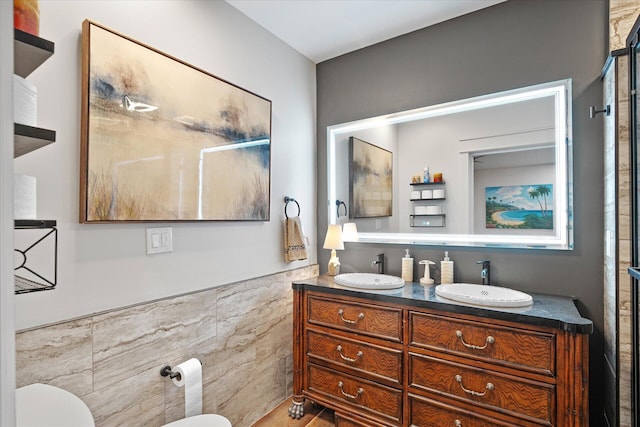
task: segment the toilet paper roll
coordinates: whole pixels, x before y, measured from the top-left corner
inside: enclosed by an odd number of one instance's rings
[[[202,412],[202,366],[200,361],[196,358],[192,358],[176,366],[172,371],[180,373],[180,376],[172,379],[173,383],[179,387],[185,387],[185,418],[191,416],[200,415]]]
[[[414,210],[415,215],[423,215],[427,214],[427,210],[425,206],[416,206]]]
[[[13,106],[14,122],[30,126],[37,126],[37,87],[25,79],[14,74],[13,79],[14,83],[13,100]]]
[[[426,206],[426,214],[430,215],[434,215],[441,214],[442,211],[440,206]]]
[[[411,191],[411,198],[412,200],[416,200],[421,198],[421,192],[419,191]]]
[[[424,199],[432,199],[433,197],[433,191],[431,190],[422,190],[421,198]]]
[[[443,189],[437,189],[433,190],[433,198],[436,199],[444,199],[445,197],[445,190]]]
[[[36,219],[37,215],[36,177],[25,175],[20,175],[16,174],[14,177],[14,219]]]

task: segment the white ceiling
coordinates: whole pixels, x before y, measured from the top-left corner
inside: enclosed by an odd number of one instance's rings
[[[321,62],[370,45],[500,3],[507,0],[225,0],[231,5],[315,63]]]

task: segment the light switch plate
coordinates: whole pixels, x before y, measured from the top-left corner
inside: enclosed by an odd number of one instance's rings
[[[172,227],[164,227],[160,228],[146,228],[146,239],[147,255],[173,251]]]

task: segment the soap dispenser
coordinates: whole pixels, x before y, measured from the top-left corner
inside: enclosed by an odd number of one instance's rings
[[[448,251],[445,251],[445,255],[443,261],[441,261],[441,284],[453,284],[453,267],[454,269],[453,261],[449,260]]]
[[[424,275],[425,276],[420,279],[420,284],[427,285],[434,284],[434,280],[430,277],[430,265],[434,265],[436,264],[432,261],[428,260],[423,260],[419,262],[420,265],[424,265],[425,266]]]
[[[402,259],[402,271],[401,278],[406,282],[413,282],[413,259],[409,253],[409,249],[405,249],[405,255]]]

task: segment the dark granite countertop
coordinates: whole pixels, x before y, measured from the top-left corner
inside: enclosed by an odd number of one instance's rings
[[[486,307],[453,301],[436,295],[435,290],[436,285],[422,285],[416,282],[408,283],[402,288],[390,290],[367,290],[346,287],[335,283],[332,276],[320,276],[315,278],[293,281],[292,288],[298,290],[308,290],[330,294],[357,297],[377,301],[394,303],[455,313],[465,314],[494,319],[517,322],[537,326],[550,327],[578,334],[589,334],[593,332],[593,325],[592,321],[581,316],[575,304],[575,299],[571,297],[542,294],[527,292],[533,299],[533,304],[527,307],[515,308]]]

